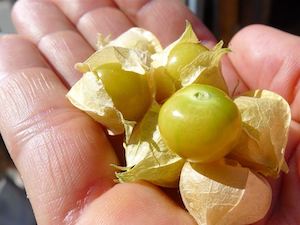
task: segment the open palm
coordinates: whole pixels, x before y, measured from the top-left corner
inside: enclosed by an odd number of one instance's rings
[[[184,29],[185,19],[191,21],[200,39],[207,41],[208,46],[215,41],[209,30],[178,1],[174,0],[114,0],[91,0],[87,1],[77,0],[22,0],[17,3],[13,11],[13,17],[17,30],[21,35],[4,36],[0,38],[0,129],[6,144],[15,163],[22,176],[28,195],[33,207],[38,224],[56,225],[61,224],[116,224],[183,225],[196,224],[191,216],[161,190],[147,183],[114,184],[114,172],[110,164],[118,163],[120,152],[112,147],[118,145],[113,141],[109,141],[101,126],[71,105],[65,97],[69,88],[81,77],[73,68],[74,64],[84,60],[94,51],[96,36],[98,32],[115,37],[133,26],[139,26],[154,32],[165,46],[176,39]],[[300,223],[300,81],[300,38],[265,26],[252,26],[239,31],[230,44],[232,51],[223,61],[224,74],[232,90],[239,79],[238,91],[242,92],[248,89],[264,88],[277,92],[287,99],[291,106],[293,118],[287,151],[287,160],[291,171],[276,181],[270,181],[273,188],[273,202],[271,210],[265,218],[256,224],[291,225]]]

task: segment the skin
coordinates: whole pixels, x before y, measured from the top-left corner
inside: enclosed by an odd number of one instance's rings
[[[184,29],[185,19],[191,21],[200,39],[204,40],[210,47],[215,41],[214,36],[183,5],[173,0],[133,0],[92,0],[88,1],[74,0],[71,5],[68,0],[45,1],[35,0],[21,0],[15,5],[12,16],[19,35],[5,36],[0,38],[0,130],[11,155],[22,177],[38,223],[42,225],[67,224],[121,224],[150,224],[182,224],[191,225],[195,223],[189,215],[161,190],[149,184],[144,183],[128,184],[117,184],[113,182],[114,172],[108,164],[120,161],[116,138],[111,143],[100,126],[91,120],[88,116],[74,108],[64,97],[68,89],[81,76],[73,69],[76,62],[81,62],[92,53],[95,42],[96,33],[110,34],[115,37],[132,26],[139,26],[153,31],[165,45],[175,40]],[[270,180],[273,190],[273,202],[269,214],[256,225],[295,225],[300,223],[300,123],[300,87],[299,83],[300,67],[300,38],[265,26],[253,25],[240,31],[235,35],[230,44],[232,51],[222,62],[225,77],[232,92],[239,79],[237,94],[248,89],[267,88],[284,96],[291,105],[293,122],[291,126],[287,151],[287,159],[290,169],[289,174],[284,174],[276,181]]]

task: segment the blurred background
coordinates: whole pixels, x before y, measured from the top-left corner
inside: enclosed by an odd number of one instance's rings
[[[221,39],[228,43],[232,36],[239,30],[245,26],[250,24],[257,23],[269,25],[300,36],[300,0],[208,0],[182,0],[213,32],[219,40]],[[0,225],[32,225],[36,224],[35,220],[20,177],[9,157],[4,143],[0,135]],[[14,33],[15,30],[10,19],[10,9],[16,0],[0,0],[0,34]]]
[[[265,24],[300,36],[300,0],[224,0],[184,0],[183,2],[187,4],[196,15],[198,15],[216,36],[220,40],[224,40],[227,44],[237,31],[246,26],[254,23]]]

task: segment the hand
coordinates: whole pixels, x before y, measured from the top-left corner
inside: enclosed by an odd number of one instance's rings
[[[93,0],[87,1],[73,0],[71,5],[69,0],[44,1],[36,0],[28,1],[18,1],[13,11],[13,19],[19,33],[25,36],[5,36],[0,38],[0,130],[11,155],[23,179],[28,195],[33,207],[38,224],[126,224],[173,224],[195,224],[191,216],[178,206],[158,188],[146,183],[126,184],[114,184],[114,172],[110,164],[117,163],[120,152],[111,146],[116,144],[108,140],[100,125],[72,106],[65,97],[68,89],[82,76],[73,69],[74,63],[83,61],[94,51],[96,36],[98,32],[115,37],[133,26],[140,26],[154,32],[165,46],[176,39],[184,29],[185,19],[191,21],[200,38],[210,44],[216,41],[208,30],[181,4],[173,0],[142,1],[118,0]],[[224,75],[233,88],[238,80],[241,80],[238,91],[242,92],[248,89],[263,88],[271,89],[286,98],[291,105],[293,117],[287,154],[290,170],[289,174],[281,176],[280,180],[272,183],[274,196],[273,205],[268,215],[259,224],[300,224],[299,210],[300,194],[299,164],[300,160],[300,107],[299,79],[300,69],[299,55],[300,49],[300,38],[274,29],[262,26],[252,26],[242,30],[233,38],[230,47],[233,51],[223,62]]]

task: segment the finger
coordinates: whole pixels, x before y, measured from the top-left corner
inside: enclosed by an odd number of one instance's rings
[[[113,185],[114,171],[108,164],[116,162],[116,158],[100,126],[84,114],[71,106],[65,97],[67,90],[54,73],[49,69],[35,46],[26,39],[15,36],[0,38],[0,102],[1,106],[0,117],[0,131],[11,155],[23,179],[28,196],[32,204],[38,224],[62,224],[65,218],[69,216],[71,211],[73,217],[79,216],[81,208]],[[20,55],[24,57],[14,57]]]
[[[59,9],[52,3],[48,1],[29,1],[23,0],[16,3],[14,7],[12,16],[18,32],[25,35],[35,43],[36,43],[41,51],[56,70],[68,87],[72,85],[82,76],[74,68],[75,63],[85,60],[93,51],[91,47],[79,34],[74,27]]]
[[[232,64],[233,63],[229,60],[228,55],[226,55],[222,58],[221,63],[221,67],[222,73],[224,77],[226,83],[228,87],[229,95],[233,97],[239,96],[241,94],[249,90],[249,89],[243,80],[239,75]]]
[[[269,219],[269,224],[298,224],[300,220],[300,216],[299,214],[300,208],[299,204],[300,198],[300,177],[299,173],[300,169],[299,164],[300,166],[300,145],[298,145],[293,156],[289,162],[289,173],[284,175],[282,181],[282,185],[280,190],[280,194],[277,202],[272,213],[272,215]]]
[[[74,66],[76,63],[85,61],[93,52],[92,48],[78,33],[70,31],[65,31],[61,32],[55,33],[48,35],[41,39],[38,46],[39,48],[51,63],[56,70],[58,71],[67,87],[73,86],[83,75],[77,71]]]
[[[48,1],[30,0],[21,0],[16,2],[13,9],[12,14],[13,21],[15,25],[18,32],[27,36],[35,43],[37,43],[45,36],[49,34],[67,30],[75,31],[76,30],[72,24],[59,10],[55,5]]]
[[[292,223],[292,221],[300,221],[298,214],[299,208],[297,205],[300,187],[299,180],[299,165],[300,159],[299,155],[300,137],[300,130],[299,117],[300,119],[299,107],[295,107],[300,103],[299,84],[300,64],[299,62],[300,38],[296,36],[280,31],[276,29],[260,25],[254,25],[244,29],[235,35],[230,45],[232,51],[229,55],[230,60],[238,73],[249,87],[251,89],[255,89],[259,88],[271,90],[280,94],[290,103],[292,111],[292,116],[293,120],[291,124],[287,149],[286,157],[288,161],[290,171],[287,175],[283,175],[280,183],[278,183],[274,190],[274,207],[270,218],[269,219],[269,224],[277,224]]]
[[[149,225],[166,224],[179,225],[183,224],[188,225],[196,225],[196,223],[189,214],[166,197],[162,192],[150,185],[144,183],[136,184],[120,184],[115,186],[103,195],[84,210],[82,216],[77,223],[78,225],[95,224],[104,224],[119,225],[120,223],[123,225],[136,225],[145,224]]]
[[[13,71],[29,68],[39,67],[46,68],[50,68],[45,60],[40,54],[36,54],[36,53],[37,52],[32,50],[35,49],[34,44],[25,39],[21,39],[19,36],[15,35],[10,35],[12,36],[0,36],[0,45],[1,43],[0,52],[1,53],[0,57],[4,58],[5,56],[5,60],[0,60],[0,72]],[[14,42],[16,42],[16,44],[19,44],[18,47],[19,52],[9,52],[9,50]],[[26,53],[27,54],[22,54],[22,53]]]
[[[76,26],[77,28],[88,41],[96,49],[96,39],[98,32],[106,36],[110,34],[113,39],[133,26],[132,22],[115,6],[113,0],[99,1],[94,0],[90,1],[86,1],[76,0],[72,1],[73,7],[69,7],[69,0],[53,0],[57,5],[69,18]],[[76,10],[80,8],[82,10]]]
[[[127,14],[130,19],[138,26],[149,30],[156,34],[159,39],[163,45],[169,44],[177,39],[181,35],[184,30],[186,20],[190,21],[192,25],[200,40],[202,40],[210,43],[209,46],[212,43],[215,43],[215,39],[208,29],[204,26],[202,22],[184,5],[180,1],[176,0],[139,0],[135,1],[127,0],[115,0],[115,1],[123,12]]]
[[[69,1],[63,0],[64,1],[58,0],[52,0],[53,2],[57,4],[70,20],[75,24],[77,24],[77,23],[83,15],[98,8],[105,7],[114,7],[116,6],[113,1],[114,0],[100,0],[102,1],[96,0],[90,0],[86,1],[78,0],[72,0],[72,4],[71,5]]]
[[[241,30],[232,40],[230,46],[233,52],[229,54],[230,59],[236,70],[249,88],[252,89],[262,88],[271,90],[280,94],[291,104],[292,116],[295,121],[300,121],[300,110],[299,106],[300,102],[300,84],[299,80],[300,70],[300,37],[295,36],[272,28],[260,25],[254,25]]]

